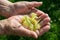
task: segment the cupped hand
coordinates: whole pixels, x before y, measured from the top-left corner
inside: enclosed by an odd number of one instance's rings
[[[46,14],[43,12],[39,10],[34,9],[33,11],[35,12],[40,19],[40,24],[41,28],[35,31],[32,31],[28,29],[24,28],[25,27],[21,24],[23,15],[21,15],[13,16],[7,19],[7,25],[9,25],[5,27],[5,33],[8,34],[12,35],[11,34],[13,35],[24,36],[28,36],[36,38],[38,38],[38,36],[40,36],[47,32],[50,28],[50,16],[49,18],[48,14]]]
[[[30,30],[25,28],[21,23],[22,21],[22,17],[24,16],[20,15],[16,15],[18,16],[13,16],[5,20],[7,21],[6,24],[5,28],[4,29],[5,32],[3,32],[7,35],[13,35],[22,36],[26,36],[36,38],[39,36],[36,34],[36,32]]]
[[[2,14],[0,15],[7,17],[9,17],[15,15],[26,14],[31,12],[32,11],[31,8],[34,7],[38,7],[42,5],[42,2],[32,2],[22,1],[13,3],[7,0],[0,0],[1,3],[0,8],[2,10],[0,10]]]
[[[50,17],[46,14],[43,12],[39,10],[38,9],[35,13],[39,16],[37,17],[40,17],[41,20],[40,21],[41,28],[35,32],[33,31],[31,31],[23,27],[20,23],[21,21],[19,20],[21,20],[23,16],[21,15],[19,15],[19,16],[16,14],[25,14],[30,12],[36,9],[31,10],[33,9],[31,9],[29,8],[36,7],[37,7],[43,3],[40,2],[15,2],[17,3],[12,3],[12,4],[11,6],[9,2],[8,4],[10,5],[8,6],[7,6],[10,11],[8,12],[5,10],[4,13],[6,11],[6,12],[8,15],[5,16],[9,17],[7,16],[10,15],[8,16],[13,16],[7,19],[9,20],[7,21],[9,22],[7,22],[9,26],[4,27],[7,29],[5,29],[6,31],[5,30],[6,34],[18,35],[21,36],[19,35],[24,36],[30,36],[36,38],[37,38],[37,37],[42,35],[50,29]],[[17,15],[17,16],[14,16],[12,15]],[[9,15],[8,13],[9,13],[10,13]]]
[[[17,2],[13,4],[14,7],[17,13],[22,14],[30,13],[32,10],[31,8],[34,7],[38,7],[42,5],[42,2],[33,2],[21,1],[22,2]]]

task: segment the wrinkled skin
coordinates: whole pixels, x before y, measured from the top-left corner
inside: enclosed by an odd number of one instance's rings
[[[29,30],[23,27],[22,24],[20,24],[22,20],[23,15],[21,15],[13,16],[7,19],[7,22],[9,26],[7,26],[5,27],[6,31],[6,34],[12,35],[10,34],[14,35],[23,36],[28,36],[36,38],[39,38],[37,37],[42,35],[50,29],[50,19],[48,15],[43,12],[39,10],[37,10],[36,13],[38,17],[41,17],[39,18],[43,21],[40,22],[41,27],[40,30],[36,30],[36,32],[32,31]]]
[[[5,1],[3,2],[4,1],[2,0],[0,0],[2,2],[5,3],[4,5],[0,6],[2,11],[3,10],[5,11],[0,13],[3,13],[1,14],[0,15],[6,16],[4,17],[9,17],[6,21],[7,21],[6,25],[9,25],[5,27],[5,34],[8,35],[13,35],[24,36],[28,36],[36,38],[39,38],[37,37],[42,35],[50,29],[50,19],[48,15],[49,14],[46,14],[43,12],[37,9],[34,8],[37,7],[43,4],[40,2],[20,2],[12,3],[6,0],[3,0]],[[41,22],[40,21],[41,28],[38,30],[35,31],[37,32],[31,31],[23,27],[20,23],[23,16],[24,15],[18,15],[21,14],[30,14],[28,13],[32,12],[34,11],[37,15],[39,18],[40,16]],[[8,8],[9,11],[8,12],[6,8]],[[11,15],[12,17],[10,17]],[[17,16],[15,16],[15,15],[16,15]],[[13,15],[14,15],[14,16],[13,16]]]
[[[33,10],[30,8],[35,7],[37,7],[42,5],[42,2],[30,2],[24,1],[13,3],[6,0],[0,0],[0,12],[3,14],[0,14],[1,15],[6,16],[4,17],[9,17],[15,15],[20,15],[18,14],[22,15],[20,14],[26,14],[31,12]]]

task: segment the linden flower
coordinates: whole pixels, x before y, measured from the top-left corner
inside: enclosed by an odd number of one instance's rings
[[[26,28],[31,29],[29,30],[36,31],[38,29],[40,29],[40,24],[38,20],[36,20],[37,16],[35,13],[31,13],[30,16],[25,15],[23,18],[22,25]]]

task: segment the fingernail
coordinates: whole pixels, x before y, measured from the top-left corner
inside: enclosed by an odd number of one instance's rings
[[[36,34],[34,38],[36,38],[37,40],[38,36]]]
[[[37,39],[38,37],[38,35],[34,32],[30,35],[33,37]]]
[[[37,33],[35,36],[36,40],[38,37]]]
[[[44,2],[39,2],[41,4]]]
[[[37,35],[39,35],[39,31],[37,29],[36,31]]]

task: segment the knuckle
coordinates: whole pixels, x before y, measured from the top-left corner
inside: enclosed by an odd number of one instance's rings
[[[50,18],[48,16],[48,21],[50,21]]]
[[[48,14],[46,14],[44,15],[48,18],[46,19],[50,21],[51,20]]]
[[[50,26],[47,26],[47,30],[51,29],[50,28]]]
[[[48,14],[45,14],[46,17],[48,17]]]
[[[40,10],[39,12],[42,14],[44,14],[44,12]]]
[[[44,20],[50,22],[50,18],[48,17]]]
[[[50,26],[47,25],[45,28],[42,29],[45,31],[46,31],[50,30]]]
[[[49,21],[47,24],[48,25],[50,25]]]

